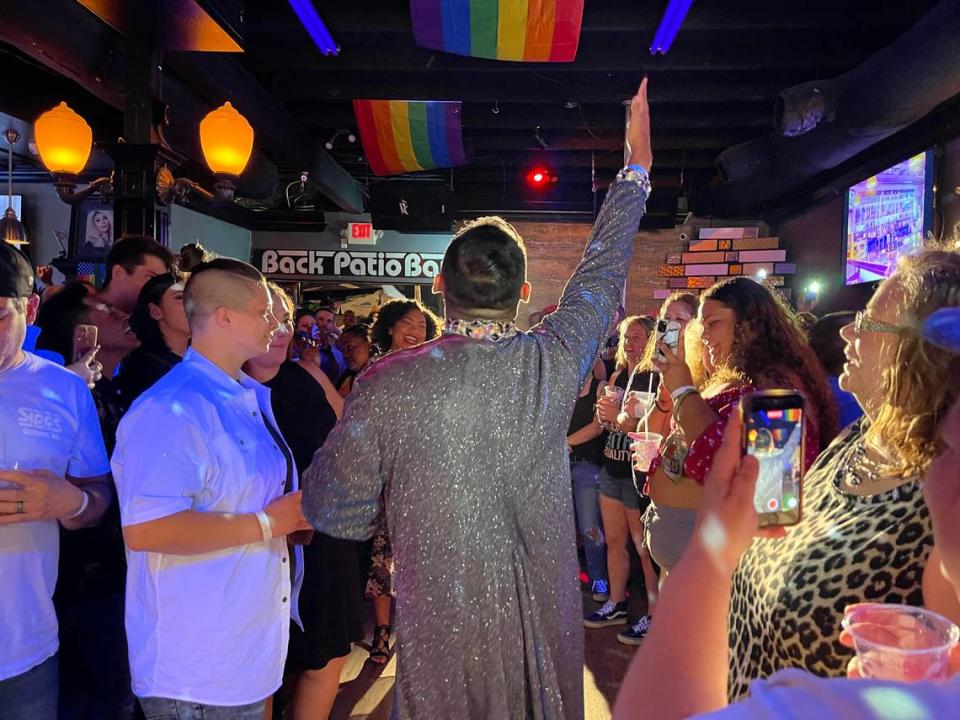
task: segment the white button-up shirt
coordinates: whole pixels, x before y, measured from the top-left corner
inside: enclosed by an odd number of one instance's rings
[[[5,469],[48,470],[57,475],[81,478],[100,476],[109,472],[109,466],[95,406],[90,391],[79,377],[47,360],[28,353],[22,363],[0,373],[0,467]],[[0,681],[25,673],[56,653],[58,648],[58,626],[52,599],[57,577],[59,545],[59,527],[55,519],[0,526]]]
[[[296,562],[297,576],[292,588],[286,539],[277,539],[200,555],[187,556],[127,551],[126,624],[134,693],[141,697],[165,697],[213,705],[243,705],[269,697],[280,686],[287,649],[291,614],[302,571],[302,562]],[[243,374],[237,382],[197,351],[189,349],[182,362],[139,398],[119,425],[112,463],[124,527],[152,521],[186,510],[222,513],[253,513],[283,494],[287,473],[286,457],[263,422],[267,420],[276,429],[268,389]],[[297,486],[296,469],[292,468],[295,490]]]

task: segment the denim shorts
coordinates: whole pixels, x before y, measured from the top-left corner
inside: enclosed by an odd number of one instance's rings
[[[604,467],[600,470],[599,489],[600,494],[619,502],[627,508],[639,510],[641,506],[640,497],[632,477],[616,478],[610,475]]]

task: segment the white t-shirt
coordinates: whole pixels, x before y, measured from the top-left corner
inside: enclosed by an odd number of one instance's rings
[[[244,705],[265,699],[280,686],[285,661],[293,600],[287,544],[283,537],[202,555],[185,556],[127,551],[126,623],[133,689],[137,696],[170,698],[218,706]],[[267,388],[243,375],[238,383],[192,348],[180,363],[137,400],[120,424],[112,462],[124,527],[151,521],[183,511],[245,513],[261,510],[283,493],[287,474],[286,457],[264,424],[265,418],[276,428]]]
[[[698,716],[699,720],[947,720],[960,718],[960,680],[939,683],[927,682],[912,684],[870,680],[824,679],[797,669],[780,671],[766,680],[758,680],[751,684],[749,697],[725,709]]]
[[[85,478],[103,475],[110,471],[93,397],[81,378],[62,367],[26,352],[25,360],[15,367],[0,373],[0,467],[7,469],[33,470],[46,469],[58,475]],[[57,577],[59,546],[59,527],[55,520],[0,526],[0,680],[20,675],[55,654],[58,648],[58,627],[52,599]]]

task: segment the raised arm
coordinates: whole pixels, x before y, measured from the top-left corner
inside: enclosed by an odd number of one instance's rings
[[[653,160],[650,142],[650,125],[645,78],[631,104],[631,119],[628,131],[628,145],[630,149],[630,165],[640,169],[621,173],[611,185],[587,243],[583,258],[567,284],[556,311],[544,318],[542,328],[557,335],[575,357],[582,382],[591,368],[600,346],[609,331],[626,279],[633,248],[633,243],[650,189],[648,173]]]

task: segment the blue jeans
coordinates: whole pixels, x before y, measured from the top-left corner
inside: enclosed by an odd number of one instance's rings
[[[20,675],[0,681],[0,720],[56,720],[58,699],[58,659],[55,655],[39,665]]]
[[[578,528],[583,540],[588,574],[591,582],[598,580],[605,580],[607,576],[606,561],[606,551],[599,506],[599,492],[600,466],[587,461],[572,460],[570,466],[573,492]]]
[[[138,699],[146,720],[262,720],[265,708],[266,700],[242,706],[215,706],[199,704],[194,702],[164,698],[149,697]]]

